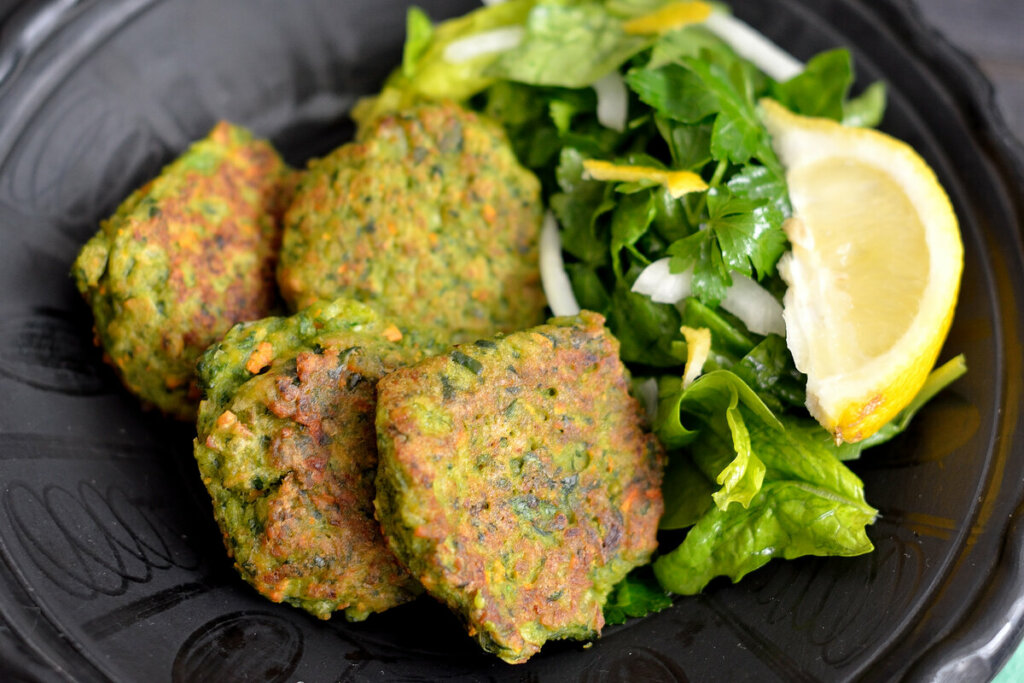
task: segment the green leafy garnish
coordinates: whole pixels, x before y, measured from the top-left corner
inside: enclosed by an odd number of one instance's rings
[[[658,527],[663,530],[683,529],[695,524],[714,503],[712,496],[716,488],[715,484],[696,467],[685,452],[673,453],[666,467],[662,488],[665,505],[665,510]]]
[[[806,555],[854,556],[870,552],[874,547],[865,532],[865,527],[874,521],[877,512],[861,501],[839,498],[832,491],[793,481],[767,481],[748,507],[732,506],[726,510],[714,506],[691,529],[682,545],[654,561],[654,570],[660,584],[671,592],[687,595],[697,594],[716,576],[727,576],[734,582],[776,557],[791,559]]]
[[[773,87],[773,97],[787,108],[807,116],[813,116],[841,120],[843,116],[843,106],[853,80],[853,70],[849,51],[844,48],[820,53],[808,62],[804,71],[790,80]]]
[[[844,103],[842,121],[845,125],[863,127],[875,127],[881,123],[886,105],[886,89],[884,83],[876,82],[870,86],[859,96]]]
[[[525,22],[526,35],[519,46],[501,55],[487,71],[489,76],[535,85],[580,88],[588,87],[601,77],[615,70],[632,56],[650,46],[652,39],[630,35],[623,32],[621,20],[611,15],[599,4],[564,5],[552,3],[538,5]]]
[[[729,371],[719,370],[703,375],[687,388],[675,387],[671,381],[663,381],[660,391],[658,412],[655,422],[655,431],[668,447],[687,445],[706,431],[719,436],[720,442],[729,444],[728,458],[718,464],[710,471],[702,466],[700,449],[692,448],[691,452],[706,476],[722,486],[713,496],[715,504],[726,509],[734,501],[746,506],[759,489],[765,474],[765,466],[752,450],[746,421],[740,410],[741,403],[748,409],[748,414],[772,428],[781,430],[781,424],[756,394],[738,377]],[[689,418],[690,427],[684,426],[683,419]]]
[[[604,614],[606,625],[623,624],[630,618],[640,618],[664,610],[672,605],[672,600],[651,576],[649,570],[635,570],[614,587],[604,607]]]

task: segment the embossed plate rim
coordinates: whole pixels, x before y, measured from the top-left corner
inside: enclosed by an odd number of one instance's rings
[[[996,107],[992,87],[966,56],[929,28],[908,0],[887,0],[870,9],[891,19],[893,30],[905,36],[918,56],[935,70],[954,74],[947,84],[960,95],[958,102],[989,136],[991,161],[1000,167],[1000,174],[1011,186],[1024,187],[1024,150],[1011,134]],[[988,667],[1000,667],[1020,639],[1024,625],[1024,575],[1012,571],[1024,537],[1024,528],[1018,523],[1007,527],[1004,537],[1008,546],[988,576],[994,578],[980,599],[978,611],[1000,604],[999,599],[1013,598],[1014,631],[1008,636],[997,629],[994,634],[992,622],[976,612],[965,614],[948,633],[945,639],[920,655],[912,676],[925,678],[937,672],[975,666],[980,655]],[[89,2],[79,0],[48,0],[31,4],[17,15],[25,21],[40,17],[36,43],[28,46],[18,42],[19,32],[4,32],[0,48],[0,66],[10,62],[13,66],[6,74],[0,68],[0,97],[17,69],[17,49],[30,52],[45,40],[45,30],[56,30]],[[73,655],[76,647],[56,637],[44,649],[38,641],[28,645],[35,653],[19,650],[19,640],[11,630],[5,628],[0,613],[0,654],[11,672],[33,678],[68,675],[72,668],[48,670],[39,668],[38,656],[44,656],[50,666],[59,667],[64,655]],[[144,7],[153,0],[121,0],[121,8]],[[1022,263],[1019,231],[1014,231],[1015,257]],[[1017,451],[1022,450],[1020,430],[1012,433]],[[1018,217],[1024,213],[1019,194],[1014,197]],[[17,599],[28,605],[29,596],[17,595]],[[1020,491],[1014,502],[1020,512]],[[898,641],[889,650],[899,651]],[[73,667],[85,662],[75,660]]]

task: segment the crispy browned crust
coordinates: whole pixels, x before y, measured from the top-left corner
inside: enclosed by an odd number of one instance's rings
[[[660,444],[644,427],[640,404],[629,394],[626,372],[618,356],[618,343],[603,326],[602,316],[585,312],[576,318],[567,318],[489,342],[467,345],[386,376],[379,384],[377,419],[379,458],[377,512],[391,546],[429,592],[459,613],[484,647],[511,663],[526,661],[549,638],[592,638],[603,627],[602,607],[611,588],[633,567],[645,563],[655,548],[657,524],[663,508],[660,488],[664,457]]]

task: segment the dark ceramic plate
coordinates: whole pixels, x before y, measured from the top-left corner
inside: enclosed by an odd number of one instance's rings
[[[994,112],[990,89],[964,58],[924,27],[904,2],[872,0],[735,0],[736,13],[802,58],[838,44],[853,47],[863,84],[882,77],[891,84],[891,105],[883,128],[916,146],[947,186],[964,228],[966,266],[960,303],[945,354],[966,353],[971,372],[923,411],[910,432],[855,464],[882,515],[870,532],[878,549],[868,557],[774,562],[734,587],[724,581],[656,616],[611,629],[588,650],[574,643],[554,644],[526,665],[513,668],[479,652],[445,611],[425,599],[358,624],[316,621],[298,610],[264,601],[236,578],[224,553],[191,457],[192,430],[144,412],[119,386],[91,344],[91,319],[67,275],[71,261],[100,218],[218,118],[230,118],[272,138],[294,164],[328,150],[350,135],[344,115],[356,96],[373,90],[399,57],[405,2],[390,0],[106,0],[51,0],[0,11],[0,188],[0,667],[9,679],[146,681],[303,680],[747,680],[986,679],[1001,665],[1021,636],[1024,586],[1022,350],[1021,154]],[[472,1],[422,1],[432,17],[444,18],[473,6]]]

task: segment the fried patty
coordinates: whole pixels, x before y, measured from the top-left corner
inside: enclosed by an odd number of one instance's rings
[[[360,138],[311,163],[286,214],[284,238],[278,274],[282,294],[294,309],[317,299],[345,296],[370,303],[395,320],[418,325],[430,325],[453,340],[469,341],[501,331],[513,331],[541,322],[545,303],[540,285],[537,248],[542,211],[539,180],[517,162],[503,130],[496,124],[452,103],[423,105],[383,117],[360,130]]]
[[[293,174],[267,141],[257,140],[243,129],[222,121],[152,180],[129,197],[83,248],[71,270],[77,285],[94,312],[97,342],[127,388],[168,414],[181,419],[194,419],[198,400],[194,366],[199,355],[237,322],[265,317],[275,309],[277,298],[274,274],[280,238],[280,218],[293,190]]]
[[[660,488],[664,455],[656,438],[645,429],[642,407],[629,393],[627,376],[618,354],[618,345],[597,314],[585,312],[574,318],[558,318],[533,329],[466,345],[385,376],[378,385],[377,428],[379,460],[375,508],[391,548],[428,591],[460,615],[485,649],[514,664],[527,660],[549,639],[594,637],[604,625],[602,608],[611,589],[634,567],[646,563],[656,546],[656,527],[663,508]]]
[[[200,405],[195,455],[228,549],[242,577],[270,600],[287,602],[324,619],[341,609],[349,620],[360,620],[417,596],[421,589],[386,546],[372,508],[377,460],[374,422],[377,380],[399,366],[421,359],[433,342],[386,321],[361,303],[340,300],[319,304],[289,318],[272,318],[236,326],[201,358],[200,375],[206,398]]]

